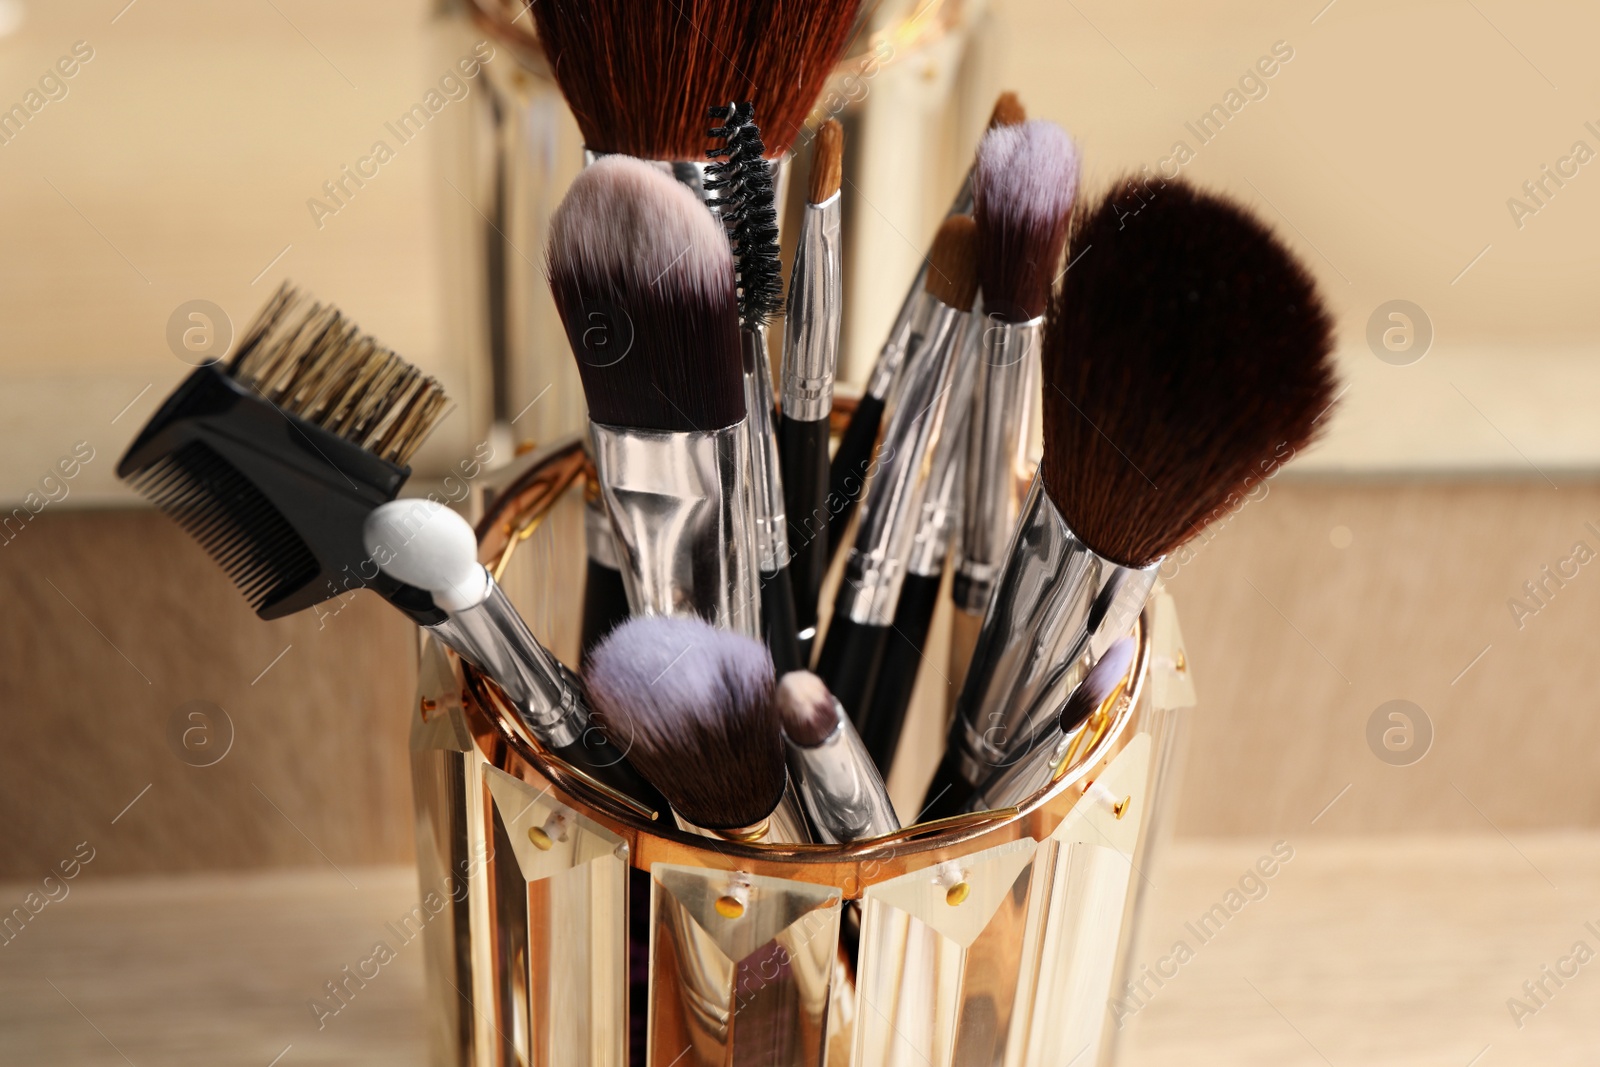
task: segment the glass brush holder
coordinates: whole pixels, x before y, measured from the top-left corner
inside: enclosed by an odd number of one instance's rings
[[[455,1067],[502,1065],[701,1067],[1088,1065],[1110,1055],[1109,993],[1129,947],[1146,852],[1167,798],[1178,712],[1194,702],[1171,599],[1158,590],[1136,626],[1137,652],[1120,692],[1094,714],[1059,780],[1015,808],[971,814],[848,845],[761,845],[707,839],[677,830],[669,812],[650,812],[547,756],[490,682],[426,637],[411,736],[419,877],[431,917],[423,926],[434,1062]],[[582,553],[584,450],[575,439],[521,458],[479,523],[480,555],[552,650],[574,663]]]

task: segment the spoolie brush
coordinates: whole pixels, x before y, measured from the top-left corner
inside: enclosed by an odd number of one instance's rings
[[[425,593],[389,582],[364,556],[361,526],[370,510],[394,498],[411,472],[404,465],[445,412],[446,400],[440,385],[363,333],[332,306],[316,303],[285,284],[261,311],[228,365],[210,364],[194,371],[151,418],[120,461],[117,474],[186,528],[227,571],[262,619],[282,617],[369,585],[421,622],[436,621],[439,613]]]
[[[862,5],[860,0],[774,0],[764,3],[682,3],[677,0],[541,0],[530,8],[542,46],[591,152],[627,154],[651,160],[692,161],[703,158],[705,101],[754,100],[762,107],[768,150],[774,157],[787,154],[845,46]]]
[[[585,673],[596,719],[618,746],[627,751],[629,760],[665,795],[686,828],[741,841],[800,842],[808,840],[787,785],[781,729],[774,700],[775,679],[770,654],[759,642],[715,628],[699,619],[644,616],[627,621],[593,650]]]
[[[621,156],[604,158],[580,173],[552,218],[547,261],[551,285],[579,370],[589,408],[595,462],[630,605],[635,613],[695,613],[741,633],[758,633],[755,542],[748,514],[750,455],[733,261],[725,235],[694,194],[651,164]]]
[[[830,464],[829,503],[832,514],[829,527],[830,553],[838,549],[866,483],[884,414],[899,383],[902,369],[910,362],[922,339],[931,306],[926,294],[929,259],[925,258],[906,294],[899,311],[869,375],[865,388]],[[1026,120],[1026,113],[1017,95],[1008,91],[999,96],[989,119],[989,130],[1018,125]],[[970,169],[953,201],[948,216],[971,214],[973,173]]]
[[[772,167],[764,157],[764,148],[751,103],[712,107],[709,114],[723,123],[708,132],[723,143],[706,153],[719,161],[708,168],[705,189],[715,195],[711,203],[725,227],[735,256],[738,281],[743,379],[750,429],[755,537],[760,577],[763,630],[778,669],[783,672],[805,667],[798,639],[797,615],[791,583],[783,485],[773,423],[772,377],[767,349],[767,321],[783,307]]]
[[[1037,120],[989,130],[979,147],[973,183],[978,242],[978,269],[987,322],[980,340],[968,434],[958,559],[951,590],[957,609],[953,624],[952,669],[959,676],[972,647],[995,579],[1002,568],[1020,510],[1029,463],[1029,434],[1039,390],[1039,346],[1046,303],[1060,267],[1078,180],[1078,151],[1066,132],[1052,123]]]
[[[938,813],[959,812],[974,787],[1034,735],[1108,646],[1126,633],[1149,595],[1161,560],[1227,510],[1233,500],[1312,441],[1334,396],[1330,322],[1308,273],[1264,226],[1236,205],[1180,182],[1128,182],[1074,220],[1075,261],[1048,310],[1042,351],[1044,458],[1021,517],[1013,551],[997,583],[957,708],[946,756],[929,792]]]

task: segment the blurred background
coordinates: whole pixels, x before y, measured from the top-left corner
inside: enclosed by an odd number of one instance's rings
[[[1326,437],[1168,568],[1199,694],[1173,844],[1143,876],[1154,894],[1138,950],[1159,973],[1123,1011],[1123,1064],[1593,1064],[1600,1047],[1600,868],[1600,566],[1600,359],[1600,163],[1600,9],[1575,2],[1321,0],[1111,3],[1107,0],[909,0],[882,4],[823,99],[845,121],[849,299],[844,372],[859,385],[1001,89],[1077,137],[1091,190],[1130,170],[1177,175],[1245,201],[1304,258],[1337,314],[1344,391]],[[220,353],[284,278],[307,287],[443,382],[457,405],[420,454],[415,482],[471,509],[498,477],[462,464],[489,451],[496,470],[583,425],[582,397],[542,282],[543,220],[582,161],[579,134],[538,58],[523,4],[276,0],[0,0],[0,587],[7,722],[0,758],[0,917],[39,895],[42,878],[76,860],[67,893],[5,930],[0,948],[0,1061],[8,1063],[420,1063],[421,961],[404,955],[321,1028],[307,1006],[415,897],[406,726],[417,683],[414,628],[375,599],[263,624],[196,544],[114,479],[115,464],[132,436],[190,367]],[[1293,857],[1170,977],[1169,948],[1265,854]],[[577,627],[557,593],[524,604],[539,634],[570,656]],[[436,88],[444,103],[406,140],[388,126]],[[379,140],[394,150],[373,176],[347,178]],[[518,306],[490,315],[489,278],[503,277]],[[481,71],[448,87],[440,79],[474,55]]]

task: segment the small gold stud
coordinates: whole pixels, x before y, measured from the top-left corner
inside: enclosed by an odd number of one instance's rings
[[[950,907],[959,906],[967,900],[971,891],[969,883],[965,881],[961,881],[949,888],[946,893],[946,902]]]
[[[1181,649],[1177,651],[1174,663],[1175,670],[1179,673],[1185,673],[1187,669],[1187,662],[1185,652]]]
[[[742,901],[731,895],[723,895],[716,899],[714,906],[717,913],[725,919],[734,920],[741,918],[745,914],[746,906]]]
[[[528,829],[527,835],[532,844],[541,851],[549,851],[553,846],[553,840],[547,831],[542,827],[535,826]]]
[[[430,697],[422,697],[420,703],[420,711],[423,722],[428,722],[432,713],[436,711],[438,707],[437,701]]]
[[[1126,813],[1131,803],[1131,795],[1127,795],[1121,800],[1112,805],[1112,810],[1115,818],[1120,821]]]

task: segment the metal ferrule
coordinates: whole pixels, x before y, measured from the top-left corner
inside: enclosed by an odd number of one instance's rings
[[[614,570],[620,569],[613,532],[600,493],[585,493],[584,529],[586,554],[589,560]]]
[[[730,427],[708,432],[665,432],[592,424],[594,455],[606,509],[610,517],[624,585],[633,614],[695,614],[731,631],[758,637],[760,622],[754,534],[748,518],[750,495],[750,450],[748,422],[741,420]]]
[[[815,747],[803,747],[786,738],[789,770],[819,842],[842,843],[882,836],[900,830],[900,825],[880,774],[840,704],[834,701],[837,723],[831,734]]]
[[[924,347],[909,370],[885,432],[874,472],[865,492],[856,540],[850,554],[834,610],[856,622],[876,626],[891,625],[930,482],[930,456],[939,443],[946,422],[957,359],[972,316],[935,300]]]
[[[1032,406],[1037,403],[1040,351],[1043,317],[1022,323],[986,321],[980,335],[968,432],[962,519],[961,557],[952,589],[957,607],[971,614],[981,614],[1005,562],[1022,504],[1021,483],[1029,461],[1027,453]]]
[[[757,564],[763,574],[774,574],[789,564],[785,505],[773,418],[772,378],[767,348],[766,327],[741,330],[744,384],[751,453],[752,514]]]
[[[791,272],[780,393],[784,415],[792,421],[815,422],[828,417],[832,407],[832,395],[837,367],[842,317],[842,283],[841,194],[837,192],[822,203],[806,205]]]
[[[1059,713],[1068,695],[1111,643],[1128,633],[1155,584],[1160,562],[1141,569],[1125,567],[1098,555],[1073,533],[1049,499],[1037,474],[1030,488],[1010,554],[985,615],[951,729],[949,748],[962,759],[961,774],[971,784],[982,782]]]
[[[712,830],[695,825],[674,812],[674,820],[680,829],[707,838],[745,843],[788,844],[813,844],[813,839],[792,782],[788,782],[773,812],[758,823],[751,826],[728,830]]]
[[[501,588],[489,577],[487,597],[478,605],[452,612],[446,621],[428,627],[441,641],[492,679],[513,703],[530,732],[546,747],[562,748],[579,740],[589,725],[589,714],[580,696],[580,682],[540,644]]]
[[[1087,729],[1092,729],[1092,719],[1065,733],[1055,730],[1049,731],[1046,738],[1033,746],[1022,756],[992,776],[967,804],[968,810],[977,811],[1018,805],[1060,779],[1067,769],[1066,765],[1080,735]]]
[[[939,304],[938,300],[926,292],[925,285],[927,267],[925,262],[917,277],[915,290],[907,296],[868,379],[864,394],[882,401],[888,400],[904,368],[927,334],[929,321]]]
[[[971,392],[975,376],[967,348],[976,343],[973,328],[980,320],[976,316],[969,324],[968,337],[956,367],[945,428],[930,460],[929,489],[923,503],[907,564],[907,574],[934,578],[943,572],[954,530],[960,520],[966,458],[965,443],[971,408]]]

